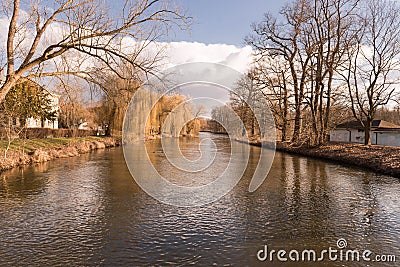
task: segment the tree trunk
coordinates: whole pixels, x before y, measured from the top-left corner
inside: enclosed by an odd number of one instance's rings
[[[108,124],[108,128],[106,130],[106,136],[110,136],[112,135],[112,131],[114,128],[114,124],[115,116],[117,108],[116,103],[113,103],[113,107],[112,108],[108,119],[109,123]]]
[[[284,75],[283,71],[282,71],[283,85],[283,116],[282,133],[281,140],[282,142],[286,141],[287,135],[288,116],[288,92]]]
[[[322,141],[323,143],[327,140],[329,124],[330,116],[331,99],[332,85],[333,79],[333,75],[334,75],[332,70],[329,71],[329,76],[327,88],[327,96],[325,112],[324,125],[324,130],[322,134]]]
[[[10,82],[6,82],[0,89],[0,103],[2,103],[4,101],[7,94],[11,89],[14,84],[15,83]]]
[[[372,121],[371,119],[367,119],[367,121],[365,123],[364,132],[365,130],[365,135],[364,144],[367,145],[371,145],[371,138],[370,133],[372,125]]]
[[[287,135],[287,121],[285,117],[283,121],[282,130],[281,141],[284,142],[286,141]]]
[[[294,143],[298,142],[300,137],[301,125],[301,105],[297,104],[296,107],[294,123],[294,127],[292,141]]]

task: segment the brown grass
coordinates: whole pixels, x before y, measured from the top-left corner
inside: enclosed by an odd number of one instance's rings
[[[277,150],[316,158],[325,159],[344,164],[357,166],[363,168],[379,173],[395,176],[400,178],[400,147],[394,147],[388,146],[353,144],[332,142],[316,147],[294,147],[284,143],[277,143]]]
[[[3,140],[0,140],[0,171],[23,165],[48,161],[57,158],[61,158],[70,157],[89,152],[96,149],[102,149],[108,147],[112,147],[120,145],[120,139],[109,137],[98,137],[93,136],[89,137],[69,138],[51,138],[39,139],[15,140],[12,144],[9,151],[7,153],[7,157],[4,157],[4,152],[7,146],[7,141]]]

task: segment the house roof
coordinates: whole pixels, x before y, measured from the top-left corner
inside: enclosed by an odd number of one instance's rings
[[[400,125],[398,125],[391,123],[387,121],[381,120],[373,120],[371,130],[379,131],[380,130],[384,131],[387,130],[400,130]],[[336,126],[337,129],[362,129],[364,128],[360,122],[358,121],[348,121],[350,122],[343,123]]]

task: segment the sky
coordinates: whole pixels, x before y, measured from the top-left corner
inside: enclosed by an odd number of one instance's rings
[[[197,61],[222,63],[232,67],[241,72],[246,71],[251,60],[251,48],[245,45],[244,40],[245,36],[251,33],[250,25],[254,22],[260,21],[264,13],[268,12],[277,15],[279,10],[286,1],[265,0],[174,0],[177,5],[189,16],[193,18],[189,31],[182,31],[178,29],[173,30],[167,37],[161,39],[166,45],[166,55],[169,61],[168,66],[174,66],[179,64]],[[0,15],[0,43],[5,47],[5,38],[7,35],[8,20]],[[119,14],[125,0],[103,0],[110,6],[112,10]]]
[[[244,44],[243,38],[251,32],[250,25],[262,19],[264,13],[269,12],[276,15],[285,1],[267,0],[250,0],[248,1],[242,0],[182,0],[179,3],[193,19],[193,23],[190,32],[178,32],[175,37],[175,41],[183,41],[198,42],[208,44],[228,44],[242,47]]]
[[[178,41],[197,42],[207,44],[227,44],[244,47],[244,37],[251,32],[250,25],[254,22],[260,21],[264,13],[268,12],[277,15],[281,7],[290,0],[221,0],[172,0],[184,13],[193,18],[192,24],[189,31],[181,31],[177,30],[169,37],[169,41]],[[111,7],[118,15],[122,7],[125,0],[113,0]],[[109,5],[112,0],[104,0]]]
[[[252,0],[248,1],[240,0],[182,0],[178,3],[184,9],[187,14],[193,18],[192,24],[189,31],[175,31],[169,38],[167,53],[170,67],[185,63],[198,62],[205,62],[220,63],[230,67],[242,73],[246,72],[252,60],[252,49],[244,43],[245,36],[251,33],[251,23],[260,21],[267,12],[277,15],[284,1],[262,0]],[[195,98],[201,95],[211,97],[220,101],[225,102],[229,100],[229,92],[217,88],[216,86],[194,84],[189,87],[186,92]],[[207,108],[207,112],[206,116],[210,116],[210,108],[216,105],[215,101],[207,100],[201,103]],[[208,74],[209,70],[201,70]]]
[[[190,30],[186,31],[174,30],[166,39],[162,39],[167,43],[166,55],[167,54],[169,66],[174,66],[185,63],[196,62],[207,62],[220,63],[231,67],[241,72],[246,72],[251,62],[252,49],[244,43],[245,36],[251,33],[251,23],[260,21],[267,12],[277,15],[285,1],[261,0],[252,0],[248,1],[240,0],[177,0],[178,6],[182,8],[188,16],[193,17]]]
[[[239,0],[175,0],[176,4],[185,11],[188,16],[192,17],[192,23],[189,31],[182,31],[178,29],[173,30],[168,36],[160,40],[165,48],[166,68],[173,67],[181,64],[195,62],[203,62],[218,63],[226,65],[242,73],[246,72],[252,60],[252,49],[244,43],[245,36],[251,33],[251,24],[261,20],[264,13],[268,12],[277,15],[279,10],[285,1],[267,0],[248,0],[250,1]],[[7,35],[8,20],[0,16],[0,42],[5,49],[5,38]],[[125,0],[103,0],[111,6],[112,11],[118,12],[122,6]],[[59,38],[57,35],[53,38]]]
[[[278,1],[272,0],[174,0],[174,3],[188,16],[192,17],[192,22],[189,30],[183,31],[176,27],[166,36],[159,39],[165,46],[165,56],[168,58],[167,67],[172,67],[180,64],[194,62],[209,62],[225,64],[241,72],[245,72],[248,68],[251,61],[251,48],[245,44],[244,38],[251,33],[251,23],[260,21],[267,12],[277,16],[280,9],[288,0]],[[125,0],[115,0],[112,5],[112,9],[118,14]]]

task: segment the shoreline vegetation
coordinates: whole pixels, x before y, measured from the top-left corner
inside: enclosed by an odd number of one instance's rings
[[[330,142],[314,147],[304,146],[297,146],[284,142],[276,142],[276,150],[281,152],[334,162],[339,164],[367,169],[376,173],[393,176],[400,179],[400,147],[396,147],[347,143]],[[7,158],[0,157],[0,172],[17,167],[37,163],[45,162],[59,158],[65,158],[77,156],[99,149],[120,146],[122,142],[120,137],[103,137],[91,136],[89,137],[67,138],[53,138],[35,139],[19,140],[14,142],[7,154]],[[259,147],[263,146],[268,148],[270,145],[255,141],[248,142],[240,140],[236,141]],[[0,140],[0,152],[2,156],[6,145],[5,141]],[[151,137],[145,140],[151,140]]]
[[[400,147],[373,145],[369,145],[350,143],[327,142],[327,143],[314,147],[304,146],[297,146],[282,142],[276,142],[276,151],[308,157],[315,159],[327,160],[333,162],[343,165],[351,166],[369,170],[380,174],[389,175],[400,179]],[[258,142],[248,142],[249,145],[261,147],[265,145],[259,142]]]
[[[4,151],[7,144],[5,140],[0,140],[0,166],[0,172],[17,167],[37,163],[45,162],[59,158],[65,158],[77,156],[83,154],[99,149],[120,146],[121,144],[121,139],[116,137],[103,137],[91,136],[89,137],[67,138],[51,138],[37,139],[15,140],[11,146],[6,158],[4,156]]]
[[[389,175],[400,179],[400,147],[375,145],[368,145],[352,143],[327,142],[318,146],[296,145],[289,142],[284,142],[276,141],[276,151],[308,157],[314,159],[325,160],[342,165],[355,167],[372,171],[379,174]],[[245,140],[235,139],[235,141],[253,146],[269,148],[273,146],[271,143],[265,142],[261,143],[255,139]],[[203,129],[199,132],[207,132],[218,135],[227,135],[227,132],[215,132]],[[155,139],[153,138],[146,139],[146,140]],[[156,138],[160,138],[158,135]]]

